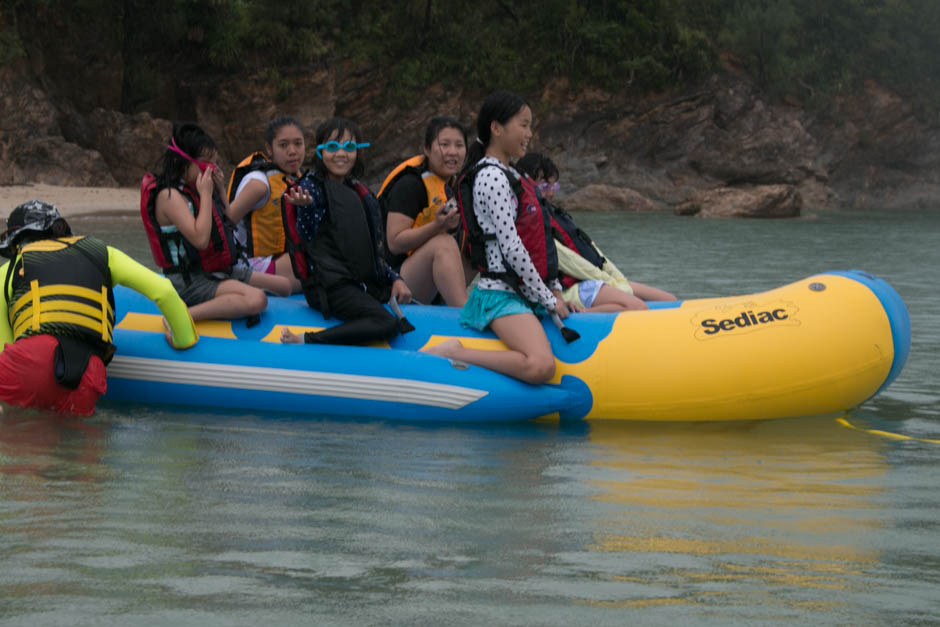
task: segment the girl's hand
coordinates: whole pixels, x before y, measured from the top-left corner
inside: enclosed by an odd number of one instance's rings
[[[221,196],[226,196],[225,179],[222,169],[218,165],[214,165],[211,169],[214,183]]]
[[[434,223],[440,232],[451,231],[459,225],[460,221],[460,215],[457,209],[455,200],[453,198],[435,212]]]
[[[197,190],[201,196],[207,194],[211,196],[214,184],[214,171],[207,169],[199,174],[196,180],[196,186]]]
[[[411,302],[412,296],[411,292],[404,280],[399,279],[393,282],[391,296],[399,303],[404,304]]]
[[[289,202],[295,206],[304,206],[312,203],[312,196],[308,191],[298,186],[290,188],[287,192],[287,198]]]
[[[566,319],[569,314],[569,305],[564,299],[556,297],[556,302],[555,306],[553,310],[561,319]]]
[[[570,301],[565,301],[568,308],[572,313],[581,313],[586,310],[580,305],[574,302]]]

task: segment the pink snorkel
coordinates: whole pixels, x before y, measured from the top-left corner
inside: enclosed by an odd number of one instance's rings
[[[170,144],[167,147],[167,149],[179,155],[188,161],[194,164],[199,168],[201,172],[205,172],[208,169],[216,169],[217,165],[213,163],[196,160],[180,149],[176,143],[174,138],[171,138]]]

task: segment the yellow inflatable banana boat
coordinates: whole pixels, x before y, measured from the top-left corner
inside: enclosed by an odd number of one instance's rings
[[[283,345],[277,339],[284,325],[297,332],[336,324],[336,320],[324,320],[300,298],[272,299],[259,324],[248,327],[243,321],[201,323],[199,344],[187,351],[173,351],[165,342],[158,312],[150,302],[128,290],[117,290],[116,356],[108,370],[110,400],[279,411],[438,421],[508,421],[555,415],[565,419],[676,421],[744,420],[837,414],[858,406],[889,384],[902,370],[910,348],[910,322],[903,301],[885,281],[859,271],[838,271],[816,275],[770,291],[748,295],[653,304],[649,311],[614,314],[573,314],[566,322],[581,338],[567,344],[549,320],[545,324],[558,363],[553,381],[537,387],[480,368],[417,352],[421,348],[456,336],[467,346],[500,350],[506,348],[492,335],[461,328],[457,310],[445,307],[404,306],[404,314],[416,329],[380,347]]]

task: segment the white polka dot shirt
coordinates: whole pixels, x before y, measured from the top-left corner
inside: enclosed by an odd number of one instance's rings
[[[506,168],[517,179],[521,176],[514,168],[504,166],[494,157],[484,157],[480,162],[493,163],[501,168],[486,167],[477,172],[473,188],[473,205],[478,223],[485,234],[496,234],[496,239],[485,242],[487,266],[492,271],[503,271],[506,263],[521,279],[520,289],[524,297],[531,302],[539,302],[550,311],[556,306],[556,299],[550,288],[543,282],[515,228],[515,220],[517,215],[518,201],[504,172]],[[510,285],[499,279],[481,277],[478,285],[480,289],[514,291]],[[552,279],[552,288],[561,289],[557,279]]]

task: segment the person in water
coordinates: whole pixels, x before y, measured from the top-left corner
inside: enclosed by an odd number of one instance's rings
[[[391,339],[399,332],[398,320],[382,305],[391,298],[400,303],[410,302],[411,293],[406,283],[386,262],[384,251],[380,209],[377,200],[359,180],[365,170],[360,151],[370,145],[362,141],[359,127],[348,119],[337,117],[320,124],[316,132],[316,172],[303,178],[298,186],[307,195],[305,204],[298,200],[295,228],[301,243],[300,249],[308,278],[302,286],[307,303],[326,317],[334,316],[343,321],[339,325],[316,332],[294,333],[288,328],[282,330],[281,341],[287,343],[358,344]]]
[[[560,189],[558,169],[550,159],[538,153],[528,153],[515,163],[519,172],[532,178],[544,201],[543,206],[558,222],[568,234],[573,244],[584,246],[584,255],[580,254],[577,245],[573,248],[556,238],[561,283],[566,287],[563,293],[566,299],[589,311],[595,312],[649,309],[644,301],[675,301],[676,297],[669,292],[641,283],[628,280],[585,233],[578,228],[569,214],[553,204],[554,196]]]
[[[240,251],[233,237],[231,222],[225,216],[227,204],[224,193],[224,176],[217,163],[218,151],[211,137],[195,123],[175,124],[172,137],[156,174],[144,176],[141,190],[141,212],[155,261],[163,270],[187,305],[194,320],[238,318],[260,314],[268,306],[264,289],[285,295],[290,292],[286,279],[252,271],[245,263],[239,263]]]
[[[251,268],[259,272],[281,276],[289,280],[291,292],[299,292],[302,286],[293,272],[289,257],[285,254],[287,247],[280,206],[282,194],[299,178],[306,151],[303,129],[299,120],[289,116],[282,116],[273,119],[268,123],[265,134],[264,153],[256,152],[245,158],[233,171],[229,184],[229,201],[228,216],[237,225],[236,237],[249,256]]]
[[[489,368],[533,384],[543,383],[554,377],[555,361],[548,339],[538,317],[549,311],[565,319],[571,310],[561,295],[561,286],[546,259],[552,256],[551,237],[523,241],[516,226],[517,220],[535,216],[541,222],[541,210],[536,206],[534,187],[509,164],[524,155],[532,135],[532,113],[530,107],[516,94],[500,91],[489,95],[483,103],[477,121],[477,139],[470,149],[467,168],[463,174],[473,205],[462,209],[469,219],[474,219],[483,233],[479,240],[470,242],[471,250],[476,246],[482,261],[481,278],[460,313],[461,324],[480,330],[489,327],[510,350],[494,351],[466,348],[456,338],[428,348],[427,352]],[[470,198],[463,198],[463,185],[461,191],[462,202],[469,203]],[[536,256],[536,245],[542,246]]]
[[[447,305],[461,307],[467,300],[467,285],[475,272],[462,255],[457,239],[451,234],[459,227],[460,215],[456,208],[453,189],[456,175],[464,165],[467,147],[466,130],[454,117],[434,117],[427,126],[422,154],[407,160],[395,168],[386,178],[378,194],[386,217],[385,227],[388,257],[392,267],[397,268],[418,302],[431,303],[439,294]]]
[[[140,292],[155,302],[165,317],[168,329],[166,336],[171,346],[178,349],[188,348],[198,341],[195,326],[184,304],[170,282],[116,249],[93,237],[72,235],[71,228],[55,206],[39,200],[32,200],[15,208],[8,217],[6,231],[0,238],[0,253],[11,260],[0,267],[4,290],[0,308],[0,400],[11,405],[48,409],[58,412],[90,416],[98,399],[106,390],[106,367],[115,349],[113,344],[114,310],[113,285],[120,284]]]

